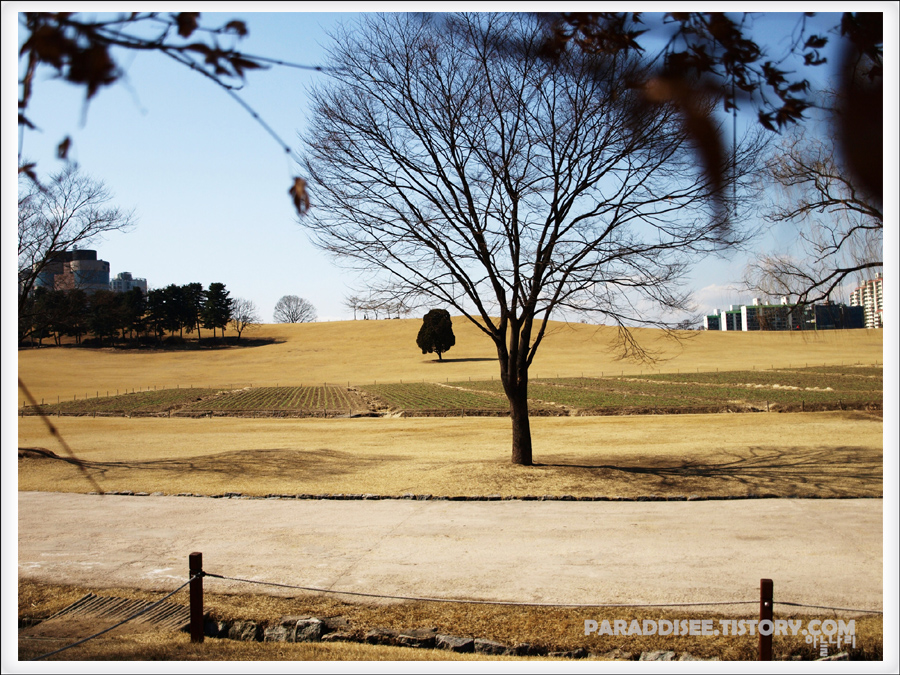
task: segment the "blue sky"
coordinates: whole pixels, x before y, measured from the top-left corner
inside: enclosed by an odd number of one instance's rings
[[[86,172],[108,184],[120,206],[135,209],[138,226],[130,233],[114,233],[94,245],[100,257],[110,263],[112,275],[125,271],[147,279],[151,288],[174,284],[223,282],[234,296],[254,300],[264,321],[271,321],[275,303],[285,293],[307,297],[317,308],[321,321],[353,318],[342,302],[354,287],[355,277],[335,266],[323,252],[311,246],[286,193],[296,172],[293,161],[251,116],[212,82],[157,53],[121,55],[119,63],[126,75],[118,84],[102,89],[85,108],[82,90],[53,79],[49,69],[38,80],[28,115],[41,131],[25,133],[22,156],[36,161],[43,176],[63,166],[55,157],[56,145],[68,134],[74,142],[70,155]],[[312,66],[324,63],[328,31],[340,20],[354,20],[351,13],[249,13],[238,9],[233,13],[203,14],[203,24],[213,26],[234,18],[244,19],[251,35],[237,45],[245,52]],[[327,81],[326,74],[277,66],[250,73],[241,95],[286,143],[296,149],[308,117],[306,86]],[[708,259],[697,266],[691,278],[699,312],[750,300],[749,294],[736,289],[748,254],[736,254],[727,260]],[[777,32],[795,24],[770,14],[757,20],[774,50],[782,50],[787,36]],[[789,243],[792,232],[781,228],[759,239],[757,249],[769,250]],[[8,95],[10,59],[4,58],[4,114],[9,115]],[[4,117],[4,177],[7,173],[10,132]],[[817,19],[833,27],[836,14]],[[4,250],[9,230],[4,224]],[[4,39],[4,57],[10,45]]]

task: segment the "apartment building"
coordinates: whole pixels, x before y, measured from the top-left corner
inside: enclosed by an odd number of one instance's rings
[[[850,306],[863,307],[864,319],[865,328],[883,328],[883,318],[882,314],[883,306],[883,277],[879,277],[875,279],[867,281],[852,292],[850,299]]]
[[[799,306],[788,303],[787,298],[782,298],[780,304],[763,304],[755,297],[750,305],[731,305],[729,309],[723,311],[717,310],[704,318],[704,326],[705,330],[744,331],[823,330],[861,328],[865,326],[862,308],[833,303],[827,303]]]

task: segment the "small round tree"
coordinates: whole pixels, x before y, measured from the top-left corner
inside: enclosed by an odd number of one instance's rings
[[[286,295],[279,299],[275,306],[274,315],[275,322],[280,323],[296,323],[315,322],[317,319],[317,313],[312,303],[305,299],[294,295]]]
[[[442,361],[442,353],[447,352],[455,343],[455,337],[453,333],[451,317],[448,311],[440,309],[432,309],[423,317],[423,324],[417,336],[417,344],[423,354],[430,353],[437,353],[439,361]]]

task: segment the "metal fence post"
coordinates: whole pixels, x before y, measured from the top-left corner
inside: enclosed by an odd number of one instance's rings
[[[770,579],[760,579],[760,623],[758,624],[759,644],[759,661],[771,661],[773,658],[772,641],[772,635],[774,631],[773,616],[773,581]],[[768,635],[763,635],[762,628],[763,621],[768,621]]]
[[[190,631],[192,643],[204,643],[203,596],[202,552],[194,552],[189,555],[189,563],[190,585],[189,589],[190,611]]]

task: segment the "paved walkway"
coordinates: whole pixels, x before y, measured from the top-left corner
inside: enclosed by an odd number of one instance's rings
[[[205,571],[231,577],[367,593],[557,603],[657,603],[757,601],[760,578],[773,578],[776,601],[868,609],[883,609],[882,499],[839,500],[761,500],[677,502],[581,502],[311,501],[112,496],[19,492],[19,578],[100,587],[133,587],[168,590],[186,580],[189,553],[202,551]],[[294,594],[284,589],[208,578],[207,589]]]

